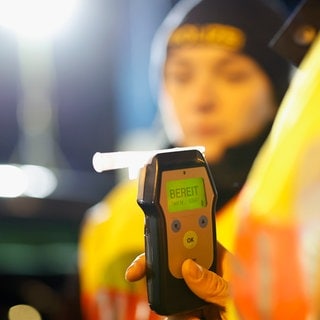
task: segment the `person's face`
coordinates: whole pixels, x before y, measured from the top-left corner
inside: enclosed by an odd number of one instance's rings
[[[274,118],[276,108],[269,79],[262,69],[250,58],[246,56],[232,53],[222,49],[208,46],[196,46],[192,47],[182,47],[170,50],[164,69],[163,89],[160,95],[160,106],[170,140],[180,146],[204,145],[206,149],[206,157],[211,162],[217,161],[224,153],[226,149],[244,142],[249,141],[259,134],[269,121]]]

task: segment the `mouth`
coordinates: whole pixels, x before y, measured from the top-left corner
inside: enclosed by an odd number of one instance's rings
[[[217,126],[210,125],[196,125],[192,130],[192,134],[194,134],[196,136],[216,136],[221,135],[222,131],[222,129]]]

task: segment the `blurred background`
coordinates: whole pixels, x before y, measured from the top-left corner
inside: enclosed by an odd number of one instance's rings
[[[97,151],[107,152],[129,149],[148,149],[154,147],[157,140],[145,134],[145,130],[157,128],[156,104],[150,92],[148,77],[148,63],[151,41],[155,31],[168,11],[178,1],[160,0],[23,0],[2,0],[0,10],[0,319],[6,319],[10,307],[17,304],[26,304],[37,308],[44,320],[81,319],[78,296],[77,245],[79,230],[85,211],[100,200],[114,185],[118,178],[116,172],[95,173],[92,167],[92,156]],[[299,1],[278,0],[291,11]]]

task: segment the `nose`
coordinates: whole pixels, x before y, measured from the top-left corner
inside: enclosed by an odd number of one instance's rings
[[[217,102],[217,96],[216,87],[212,79],[209,79],[206,77],[199,78],[194,84],[194,87],[190,93],[191,97],[190,101],[195,111],[203,113],[207,113],[211,112],[216,108]]]

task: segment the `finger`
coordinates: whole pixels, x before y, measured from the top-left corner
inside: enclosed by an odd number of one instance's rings
[[[143,253],[135,258],[135,259],[127,269],[125,275],[125,279],[128,281],[132,282],[137,281],[141,279],[145,276],[146,271],[145,260],[145,254]]]
[[[188,286],[195,294],[207,302],[216,304],[220,306],[225,307],[229,296],[229,286],[227,281],[226,281],[215,273],[203,268],[192,260],[188,259],[183,262],[182,268],[182,275]]]

